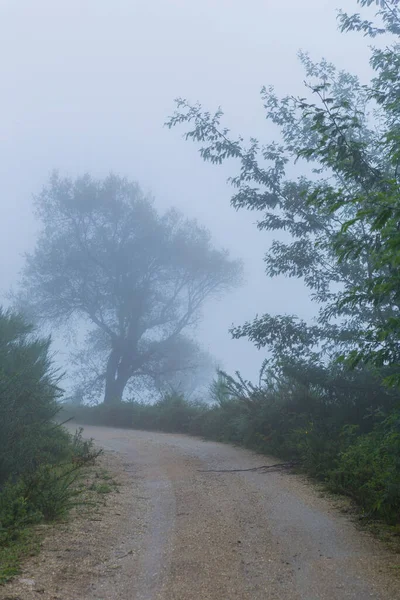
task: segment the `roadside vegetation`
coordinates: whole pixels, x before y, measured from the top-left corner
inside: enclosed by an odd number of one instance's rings
[[[92,442],[83,439],[80,429],[73,436],[54,420],[59,410],[58,398],[61,394],[58,375],[53,369],[49,353],[50,341],[36,336],[34,329],[17,313],[0,311],[0,583],[4,583],[18,572],[21,557],[37,550],[40,538],[38,528],[40,524],[57,520],[66,517],[70,509],[80,501],[83,489],[80,485],[80,479],[85,467],[93,462],[99,453],[93,448]]]
[[[297,463],[299,470],[326,484],[331,491],[349,496],[359,507],[361,515],[367,520],[380,519],[393,526],[399,526],[400,502],[400,415],[398,394],[388,390],[368,372],[347,372],[342,368],[327,370],[290,372],[283,374],[277,379],[266,376],[257,388],[239,377],[233,378],[221,372],[215,380],[211,390],[214,401],[210,404],[187,400],[178,393],[170,393],[152,405],[133,401],[111,406],[65,406],[63,414],[76,419],[78,423],[190,434],[212,440],[231,443]]]

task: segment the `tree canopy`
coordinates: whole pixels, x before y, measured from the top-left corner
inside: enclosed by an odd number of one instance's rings
[[[187,369],[199,351],[190,334],[198,321],[205,301],[229,291],[241,282],[241,263],[229,258],[228,253],[213,246],[210,233],[195,221],[186,219],[173,208],[162,215],[157,212],[151,199],[143,194],[138,184],[113,175],[97,181],[88,175],[73,180],[53,174],[48,184],[36,199],[36,208],[42,227],[34,252],[28,256],[21,283],[25,299],[36,316],[56,326],[84,325],[87,329],[86,346],[81,356],[89,376],[86,382],[86,390],[96,384],[103,389],[106,403],[121,400],[126,386],[134,378],[145,377],[159,381],[169,373]]]
[[[234,337],[246,336],[259,346],[272,348],[276,363],[301,358],[315,362],[345,356],[353,366],[361,362],[380,367],[394,367],[387,381],[398,383],[400,327],[399,228],[400,218],[398,165],[399,161],[399,46],[396,39],[391,47],[372,50],[371,63],[377,74],[370,84],[364,85],[354,75],[338,70],[326,60],[315,63],[304,53],[299,54],[308,77],[304,97],[278,97],[272,88],[263,88],[261,94],[267,118],[281,129],[280,142],[261,143],[253,136],[247,143],[242,136],[235,136],[222,124],[223,114],[221,108],[212,114],[200,106],[178,98],[176,111],[166,124],[170,127],[183,124],[190,126],[184,137],[200,144],[200,154],[204,160],[219,164],[228,159],[239,161],[239,172],[229,180],[235,190],[231,201],[234,208],[260,211],[262,215],[258,221],[258,229],[287,232],[290,241],[274,241],[265,256],[266,274],[271,277],[281,274],[302,279],[310,291],[318,313],[315,323],[305,323],[293,315],[265,315],[231,330]],[[357,30],[373,37],[383,33],[399,36],[400,24],[398,2],[386,0],[377,3],[379,27],[357,15],[339,14],[342,31]],[[298,177],[289,176],[295,163],[304,173]],[[361,0],[362,7],[372,4],[371,0]]]

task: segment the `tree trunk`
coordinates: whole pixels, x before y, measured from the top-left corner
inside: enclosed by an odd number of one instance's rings
[[[125,388],[128,381],[127,377],[118,376],[117,378],[106,382],[106,386],[105,390],[104,401],[105,404],[114,404],[122,402],[123,393]]]
[[[107,362],[104,401],[105,404],[113,404],[122,402],[123,393],[130,376],[127,368],[123,364],[123,358],[119,350],[113,349],[111,352]]]

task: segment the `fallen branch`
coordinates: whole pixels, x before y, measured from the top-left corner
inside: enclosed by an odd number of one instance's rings
[[[128,555],[132,555],[134,552],[133,550],[129,550],[129,551],[121,556],[118,556],[115,558],[120,559],[127,557]]]
[[[259,467],[255,467],[246,469],[216,469],[198,470],[198,472],[217,472],[221,473],[240,472],[251,472],[264,471],[272,469],[281,470],[289,469],[293,468],[299,464],[298,462],[294,461],[291,461],[283,463],[278,463],[271,465],[264,465]]]

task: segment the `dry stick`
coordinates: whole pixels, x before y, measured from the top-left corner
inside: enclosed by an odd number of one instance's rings
[[[276,468],[291,468],[297,465],[297,462],[287,462],[285,463],[279,463],[271,465],[265,465],[258,467],[251,468],[245,469],[216,469],[202,470],[198,470],[198,472],[221,472],[225,473],[232,472],[254,472],[260,470],[264,470]]]
[[[132,555],[134,552],[133,550],[129,550],[127,553],[121,556],[118,556],[115,558],[120,559],[127,557],[128,555]]]

